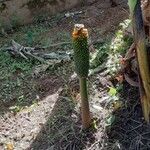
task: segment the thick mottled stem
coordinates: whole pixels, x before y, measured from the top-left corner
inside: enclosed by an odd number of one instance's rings
[[[88,33],[87,29],[84,28],[84,25],[80,24],[76,24],[72,36],[73,36],[73,40],[74,54],[75,70],[79,78],[80,84],[81,103],[81,109],[82,115],[81,113],[82,119],[82,124],[84,129],[89,128],[91,124],[91,120],[89,106],[88,98],[87,85],[87,80],[89,69],[89,56],[88,39]]]
[[[89,107],[88,97],[87,86],[87,79],[85,78],[79,78],[80,86],[81,101],[81,106],[82,118],[82,122],[83,128],[87,128],[89,127],[91,123],[91,119]]]

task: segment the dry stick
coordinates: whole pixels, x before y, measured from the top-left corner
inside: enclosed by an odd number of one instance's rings
[[[24,53],[34,58],[43,63],[44,62],[46,61],[42,58],[34,55],[29,52],[23,51]]]
[[[137,87],[139,87],[139,82],[134,81],[125,73],[124,72],[124,77],[127,82],[132,86]]]
[[[62,62],[68,61],[70,60],[66,58],[62,58],[61,60],[62,60],[61,62],[59,58],[59,60],[46,61],[43,57],[38,56],[34,53],[30,53],[38,49],[44,49],[42,48],[41,48],[37,47],[39,48],[25,47],[23,46],[13,40],[12,41],[12,46],[6,49],[10,51],[10,52],[14,52],[14,56],[15,54],[19,55],[25,59],[28,60],[28,56],[32,57],[37,60],[41,62],[41,63],[45,63],[49,65],[58,64]],[[68,42],[61,42],[63,43],[59,43],[51,45],[49,46],[55,46],[65,44],[69,43],[68,44],[70,43]],[[57,57],[56,55],[54,59],[57,59],[58,55]],[[70,54],[65,54],[68,55]],[[52,54],[51,52],[50,54]],[[69,56],[67,57],[69,58]]]
[[[140,86],[139,90],[140,89],[141,100],[144,116],[146,121],[149,122],[150,108],[150,75],[148,59],[147,51],[145,41],[145,35],[143,21],[142,17],[141,4],[140,0],[137,0],[137,4],[136,4],[132,19],[133,23],[134,36],[136,45],[136,51],[139,68],[140,75],[139,76]]]

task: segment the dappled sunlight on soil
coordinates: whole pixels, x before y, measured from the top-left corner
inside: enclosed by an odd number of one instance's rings
[[[1,123],[0,130],[0,143],[4,145],[10,142],[11,144],[12,142],[15,148],[16,146],[18,150],[24,150],[29,147],[29,146],[36,137],[38,133],[46,122],[53,109],[54,106],[58,99],[59,94],[57,91],[55,94],[49,95],[43,99],[41,100],[43,101],[36,102],[32,105],[24,109],[15,115],[12,115],[14,114],[8,112],[3,116],[0,117],[0,125]]]

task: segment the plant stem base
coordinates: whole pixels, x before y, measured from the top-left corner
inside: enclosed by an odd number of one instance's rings
[[[91,124],[91,119],[89,107],[88,97],[87,88],[87,79],[85,78],[79,78],[80,86],[81,101],[81,108],[82,116],[81,114],[82,118],[82,124],[84,129],[89,128]]]

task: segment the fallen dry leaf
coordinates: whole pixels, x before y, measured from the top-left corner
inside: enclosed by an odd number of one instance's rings
[[[121,83],[122,83],[124,79],[123,75],[119,75],[115,77],[118,82]]]
[[[6,143],[6,150],[14,150],[14,146],[13,143]]]

